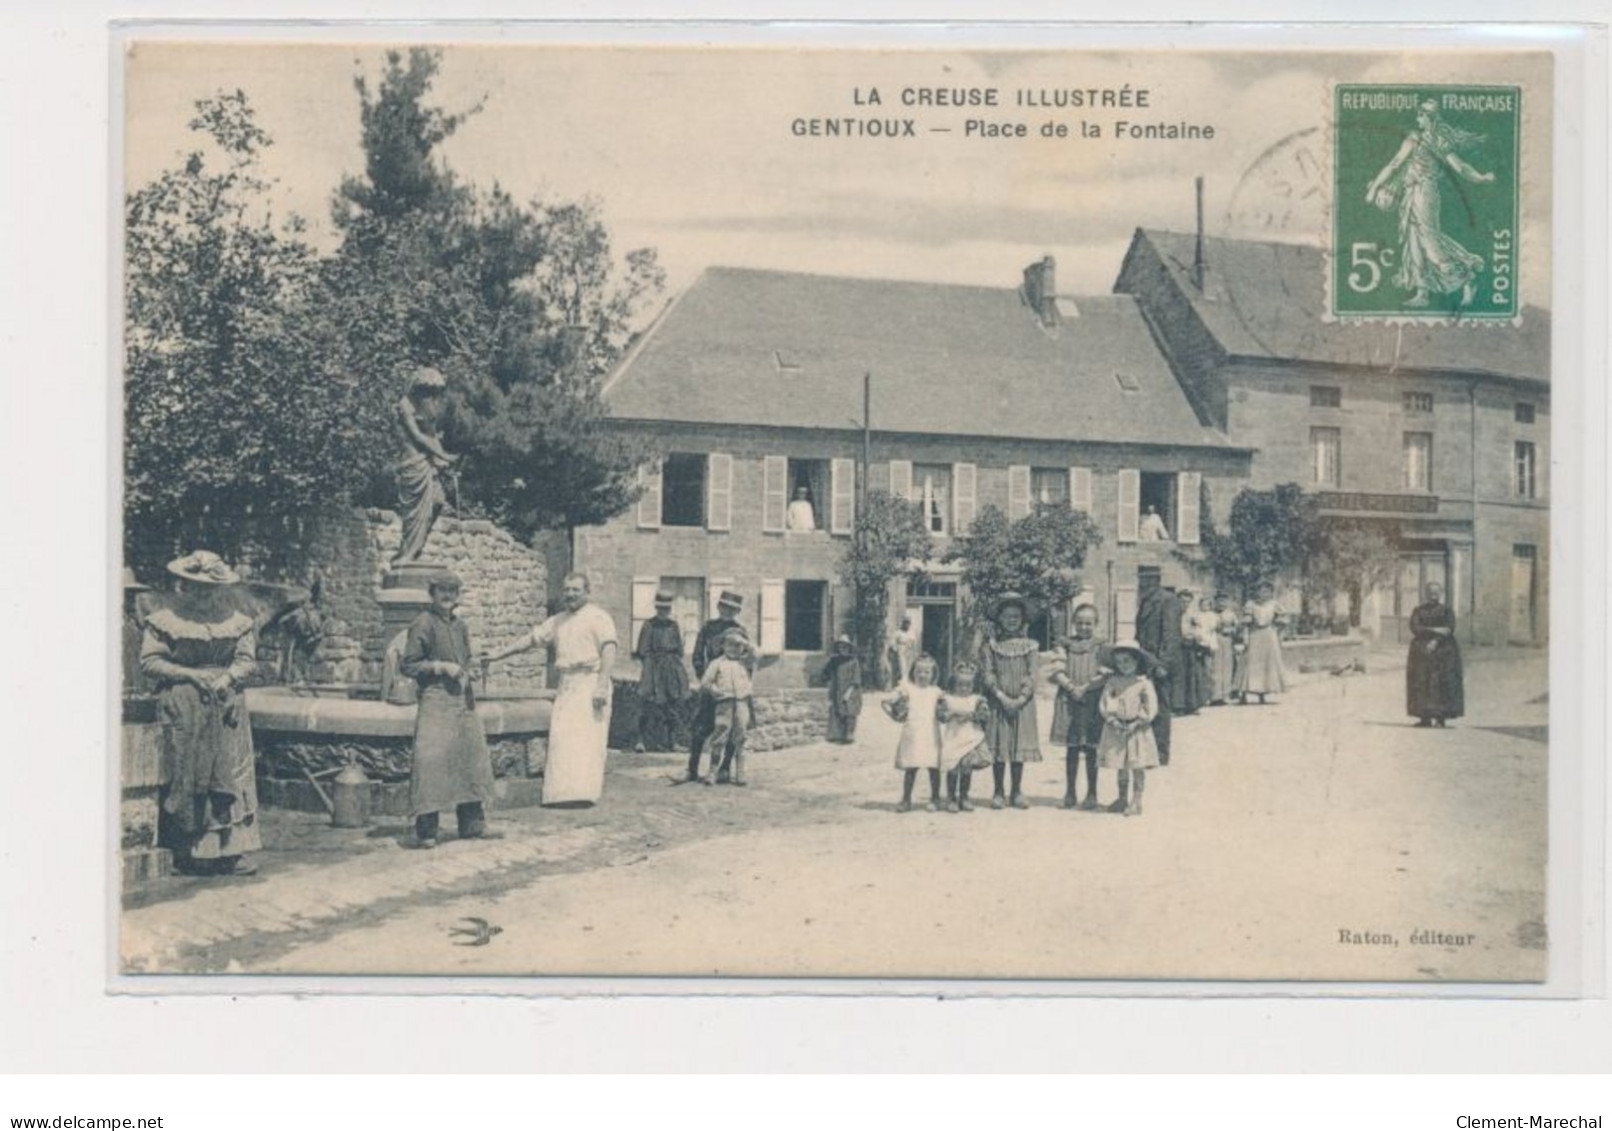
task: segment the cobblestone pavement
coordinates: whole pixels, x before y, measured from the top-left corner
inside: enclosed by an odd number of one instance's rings
[[[749,788],[668,787],[682,757],[612,753],[605,802],[591,810],[514,810],[494,815],[502,841],[445,843],[432,853],[404,849],[404,821],[345,832],[307,814],[271,813],[261,875],[242,880],[172,880],[130,902],[122,921],[122,951],[128,972],[393,973],[1136,977],[1519,980],[1544,972],[1545,671],[1540,653],[1502,651],[1471,657],[1467,680],[1472,715],[1451,731],[1413,730],[1402,715],[1402,673],[1305,677],[1276,705],[1216,708],[1177,722],[1176,763],[1151,776],[1143,818],[1064,812],[1061,756],[1029,767],[1030,812],[895,813],[894,729],[870,701],[856,746],[817,745],[755,756]],[[505,928],[486,947],[458,946],[449,929],[472,914]]]

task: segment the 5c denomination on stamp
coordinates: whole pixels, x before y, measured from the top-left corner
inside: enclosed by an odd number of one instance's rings
[[[1334,199],[1329,288],[1333,318],[1512,320],[1518,313],[1520,90],[1514,87],[1427,85],[1338,85],[1333,105]]]

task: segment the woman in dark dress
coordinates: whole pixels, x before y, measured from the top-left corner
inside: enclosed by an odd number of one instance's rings
[[[860,667],[854,652],[854,646],[849,636],[842,635],[835,640],[833,652],[825,669],[829,702],[827,737],[830,742],[845,744],[853,742],[862,702]]]
[[[689,675],[684,663],[684,649],[680,629],[671,615],[673,595],[662,589],[655,596],[655,615],[642,626],[634,655],[641,661],[641,675],[638,690],[641,706],[638,752],[649,750],[665,752],[673,749],[677,705],[690,693]]]
[[[1410,625],[1413,636],[1407,663],[1407,714],[1418,719],[1417,727],[1445,726],[1448,719],[1461,717],[1464,712],[1464,694],[1462,664],[1459,647],[1455,637],[1456,622],[1453,612],[1443,601],[1442,586],[1431,582],[1424,590],[1425,601],[1412,612]]]

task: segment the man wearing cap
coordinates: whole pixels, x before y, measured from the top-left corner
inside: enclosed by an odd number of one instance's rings
[[[437,845],[440,810],[454,806],[459,837],[469,839],[495,837],[486,828],[486,805],[493,799],[493,770],[481,723],[476,714],[472,677],[472,649],[467,625],[455,612],[463,585],[457,576],[445,570],[433,575],[427,584],[432,606],[417,616],[408,629],[399,668],[402,674],[416,681],[419,688],[411,776],[411,809],[414,816],[415,848],[430,849]]]
[[[718,597],[718,616],[707,622],[698,634],[692,656],[695,677],[702,680],[708,666],[722,655],[722,638],[732,630],[748,637],[738,618],[742,610],[743,595],[731,590],[723,590]],[[716,727],[714,700],[702,693],[692,730],[689,762],[686,775],[672,784],[683,784],[700,781],[699,766],[701,750]],[[734,752],[731,743],[723,753],[718,780],[727,781]],[[754,649],[747,649],[744,661],[750,673],[754,673],[756,663]]]
[[[561,677],[551,717],[548,760],[544,771],[543,805],[584,806],[595,804],[602,795],[608,744],[613,669],[617,650],[615,623],[610,614],[591,601],[591,586],[585,574],[572,572],[563,581],[562,610],[512,644],[488,657],[488,663],[537,647],[548,649],[551,664]]]
[[[674,595],[661,589],[654,597],[655,615],[642,626],[633,656],[640,661],[641,669],[638,694],[641,705],[638,750],[643,753],[646,748],[661,752],[671,750],[674,738],[676,705],[689,694],[689,677],[683,661],[683,642],[678,624],[671,616]]]
[[[1154,662],[1148,674],[1157,691],[1158,709],[1151,725],[1160,764],[1168,766],[1170,759],[1173,681],[1177,677],[1172,665],[1178,663],[1182,647],[1181,624],[1181,607],[1173,593],[1161,585],[1156,575],[1144,574],[1139,577],[1140,594],[1135,619],[1135,638],[1140,647],[1150,654]]]

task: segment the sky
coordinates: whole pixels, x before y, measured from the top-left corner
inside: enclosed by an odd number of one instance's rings
[[[500,184],[520,199],[598,199],[617,249],[656,247],[673,295],[713,264],[1012,288],[1030,261],[1054,254],[1061,293],[1108,293],[1132,233],[1139,226],[1190,231],[1195,223],[1194,177],[1203,176],[1208,233],[1324,242],[1332,189],[1326,127],[1334,81],[1520,83],[1525,89],[1522,285],[1529,303],[1549,305],[1549,59],[1546,55],[1248,53],[760,49],[458,44],[445,48],[434,101],[450,110],[483,106],[440,150],[457,173],[480,185]],[[132,42],[125,60],[125,174],[130,187],[145,183],[196,144],[187,127],[195,101],[221,90],[243,89],[275,143],[266,158],[278,211],[303,215],[316,241],[330,241],[329,200],[341,177],[362,171],[355,74],[380,75],[384,46],[363,44]],[[1015,90],[1146,90],[1147,108],[1044,109],[1013,106]],[[918,137],[906,139],[795,136],[795,119],[915,119]],[[989,89],[1007,106],[915,109],[900,105],[903,89]],[[1121,140],[1110,136],[1115,121],[1212,125],[1213,140]],[[1025,124],[1028,139],[980,138],[964,133],[968,119]],[[1039,128],[1060,121],[1075,137],[1041,138]],[[1106,130],[1098,140],[1078,137],[1082,119]]]

